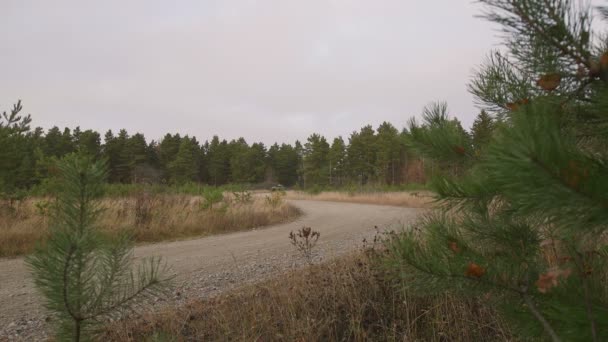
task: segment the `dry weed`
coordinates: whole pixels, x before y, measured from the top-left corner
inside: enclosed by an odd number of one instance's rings
[[[430,208],[432,205],[432,193],[427,191],[401,192],[384,192],[362,193],[334,192],[324,192],[317,194],[309,194],[304,192],[294,191],[288,191],[285,199],[302,200],[313,200],[322,201],[345,202],[396,206],[412,208]]]
[[[381,269],[361,253],[332,262],[301,269],[272,280],[238,289],[212,299],[194,301],[177,308],[168,308],[163,311],[146,314],[135,320],[127,320],[114,323],[107,328],[104,339],[115,341],[139,341],[160,334],[182,341],[228,340],[233,341],[358,341],[379,340],[412,341],[416,340],[433,341],[483,341],[506,340],[511,337],[494,311],[479,301],[441,294],[431,297],[414,297],[399,289]]]
[[[99,221],[101,229],[111,235],[121,231],[129,231],[137,242],[154,242],[223,233],[286,222],[297,218],[300,214],[299,209],[286,203],[282,203],[275,208],[269,208],[262,199],[254,199],[248,203],[233,203],[228,195],[223,203],[217,204],[211,209],[206,208],[201,198],[183,195],[156,195],[142,194],[134,197],[103,199],[101,205],[105,209]],[[23,255],[32,251],[38,241],[44,242],[48,232],[48,214],[42,208],[48,207],[49,199],[27,199],[9,209],[0,210],[0,257]]]

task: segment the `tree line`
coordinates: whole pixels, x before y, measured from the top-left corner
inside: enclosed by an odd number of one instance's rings
[[[351,133],[346,140],[340,136],[331,141],[317,133],[311,134],[305,142],[274,144],[268,147],[261,142],[249,143],[243,138],[228,140],[215,136],[205,142],[199,142],[195,137],[177,134],[167,134],[161,139],[148,141],[142,133],[129,134],[124,128],[117,132],[109,130],[103,135],[96,131],[54,127],[46,131],[40,127],[30,129],[31,117],[19,115],[23,108],[19,101],[9,113],[4,113],[0,122],[0,191],[5,194],[45,183],[54,173],[57,160],[72,152],[78,152],[97,160],[105,160],[109,171],[108,181],[112,183],[155,183],[178,184],[196,182],[219,186],[230,183],[253,184],[274,182],[289,186],[311,187],[316,186],[343,186],[349,184],[401,184],[421,179],[408,179],[406,170],[419,159],[408,146],[413,132],[409,129],[399,129],[385,121],[375,129],[370,124]],[[491,117],[482,111],[470,133],[465,131],[457,120],[453,122],[468,140],[470,144],[481,144],[493,124]]]

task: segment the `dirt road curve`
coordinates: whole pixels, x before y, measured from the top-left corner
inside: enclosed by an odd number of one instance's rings
[[[325,259],[347,252],[361,245],[362,239],[372,237],[375,233],[374,226],[385,228],[390,226],[397,227],[412,220],[420,210],[385,206],[309,201],[290,201],[303,210],[304,215],[295,222],[260,229],[184,241],[180,241],[140,246],[135,249],[135,257],[162,256],[177,275],[177,288],[174,299],[178,301],[207,296],[244,283],[257,281],[300,264],[287,237],[289,232],[305,225],[319,231],[321,235],[318,246],[318,258]],[[0,338],[21,339],[30,337],[28,330],[39,330],[44,327],[45,313],[36,294],[28,271],[22,259],[18,259],[0,259]]]

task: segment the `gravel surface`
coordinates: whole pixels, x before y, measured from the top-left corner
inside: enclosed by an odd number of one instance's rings
[[[303,216],[294,222],[246,231],[191,240],[161,243],[135,247],[135,257],[162,256],[176,276],[175,287],[170,298],[158,298],[150,306],[177,305],[192,299],[208,297],[239,286],[260,281],[305,264],[288,240],[288,233],[307,225],[321,233],[315,256],[316,263],[351,251],[361,245],[363,239],[372,237],[376,232],[375,226],[383,228],[399,228],[416,217],[421,210],[387,206],[309,201],[289,201],[304,211]],[[12,259],[0,259],[0,341],[32,341],[45,340],[48,336],[48,326],[53,318],[45,311],[33,286],[31,278],[22,258]]]

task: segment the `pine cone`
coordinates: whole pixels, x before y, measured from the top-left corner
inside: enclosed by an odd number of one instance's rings
[[[555,90],[559,86],[561,81],[561,77],[559,74],[555,73],[550,73],[552,74],[546,74],[540,77],[541,78],[537,81],[537,85],[542,88],[542,89],[547,91],[551,91]]]

